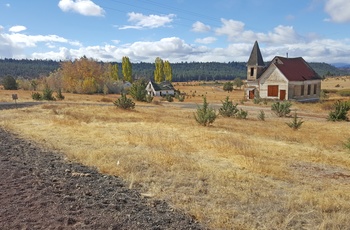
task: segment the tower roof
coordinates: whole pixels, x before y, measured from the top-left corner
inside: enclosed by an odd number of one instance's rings
[[[254,46],[250,55],[249,59],[247,63],[248,66],[265,66],[265,64],[263,60],[259,46],[257,41],[255,41]]]

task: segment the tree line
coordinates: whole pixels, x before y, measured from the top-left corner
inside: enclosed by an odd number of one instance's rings
[[[172,71],[172,81],[194,81],[231,80],[238,77],[243,79],[246,78],[246,62],[230,62],[226,63],[212,62],[192,62],[170,63],[167,61],[163,61],[163,66],[170,64]],[[4,78],[6,76],[11,76],[17,79],[37,79],[44,76],[48,76],[49,74],[58,70],[66,61],[40,60],[32,60],[24,59],[20,60],[14,59],[0,59],[0,78]],[[131,69],[131,75],[132,79],[138,79],[143,78],[150,79],[154,79],[155,64],[157,60],[153,63],[139,62],[141,63],[132,63],[132,60],[129,60]],[[309,63],[312,68],[322,77],[327,76],[335,76],[348,75],[350,74],[350,70],[346,69],[339,69],[326,63]],[[105,63],[93,61],[100,65],[113,66],[119,70],[113,72],[122,78],[124,69],[122,66],[122,62],[115,62]]]

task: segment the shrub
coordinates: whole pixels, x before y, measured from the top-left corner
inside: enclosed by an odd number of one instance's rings
[[[257,117],[257,118],[262,121],[265,121],[265,112],[262,110],[261,109]]]
[[[330,112],[328,116],[327,120],[332,121],[345,121],[349,120],[347,114],[350,109],[350,101],[346,102],[347,101],[338,101],[334,103],[333,107],[333,111]]]
[[[237,103],[234,105],[232,101],[232,99],[230,102],[228,95],[225,100],[226,101],[222,101],[222,106],[219,110],[219,114],[224,117],[230,117],[235,116],[235,115],[238,111],[237,107]]]
[[[140,80],[134,82],[130,88],[129,91],[129,93],[132,97],[134,99],[137,101],[146,101],[146,97],[147,93],[146,88],[147,83],[146,82],[144,79],[140,79]]]
[[[38,100],[42,100],[42,98],[41,94],[37,92],[33,92],[31,96],[32,96],[32,99],[38,101]]]
[[[145,99],[147,103],[151,103],[153,101],[154,97],[153,97],[149,94],[147,94],[145,98]]]
[[[4,87],[5,90],[16,90],[18,89],[18,85],[14,77],[8,76],[7,76],[3,78],[1,82]]]
[[[248,112],[242,109],[241,109],[237,112],[236,117],[239,119],[246,119],[248,115]]]
[[[224,91],[232,92],[233,90],[233,83],[229,82],[225,82],[227,83],[224,83],[223,88]]]
[[[179,94],[177,99],[178,99],[179,102],[184,102],[185,98],[185,95]]]
[[[168,94],[165,96],[165,99],[169,102],[173,102],[173,100],[174,100],[172,95]]]
[[[196,113],[194,115],[195,119],[199,124],[204,126],[208,126],[214,122],[217,116],[215,111],[214,109],[209,107],[209,105],[206,100],[206,97],[203,97],[203,104],[202,106],[198,106],[197,109]]]
[[[290,108],[292,105],[292,103],[288,101],[283,101],[285,102],[276,102],[272,104],[271,109],[278,117],[284,117],[288,115],[291,111]]]
[[[59,88],[56,94],[56,98],[59,100],[64,100],[65,96],[62,94],[62,92],[61,88]]]
[[[304,122],[303,120],[302,122],[302,119],[297,117],[297,113],[295,112],[291,122],[287,122],[286,124],[291,128],[294,130],[298,130]]]
[[[117,99],[114,103],[118,108],[125,109],[134,109],[135,105],[135,103],[131,100],[133,99],[127,98],[126,94],[123,93],[120,98]]]
[[[42,100],[55,100],[55,97],[52,96],[53,92],[49,87],[45,87],[45,89],[43,91],[42,96]]]

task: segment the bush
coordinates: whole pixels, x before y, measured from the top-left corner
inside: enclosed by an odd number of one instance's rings
[[[300,117],[298,120],[297,113],[295,112],[291,122],[287,122],[286,124],[291,128],[294,130],[298,130],[304,122]]]
[[[214,122],[217,116],[215,110],[207,106],[209,105],[206,100],[206,97],[203,97],[203,104],[202,106],[198,106],[197,109],[196,113],[194,115],[195,119],[199,124],[204,126],[208,126]]]
[[[165,96],[165,99],[169,102],[173,102],[173,100],[174,100],[172,95],[168,94]]]
[[[146,88],[147,84],[145,80],[144,79],[140,79],[140,80],[134,82],[130,88],[129,91],[129,93],[132,97],[134,99],[137,101],[146,101],[146,97],[147,93]]]
[[[126,94],[123,93],[120,98],[117,99],[114,103],[118,108],[125,109],[125,110],[128,109],[134,109],[135,107],[135,103],[131,100],[133,99],[127,98]]]
[[[151,103],[153,101],[154,97],[153,97],[149,94],[147,94],[145,99],[147,103]]]
[[[32,96],[32,99],[38,101],[38,100],[42,100],[42,95],[41,94],[37,92],[33,92],[31,96]]]
[[[59,100],[64,100],[65,96],[62,94],[62,90],[59,88],[56,94],[56,98]]]
[[[224,91],[232,92],[233,90],[233,83],[229,82],[225,82],[227,83],[224,83],[223,88]]]
[[[239,119],[246,119],[248,115],[248,112],[242,109],[241,109],[237,112],[236,117]]]
[[[49,87],[45,87],[44,91],[43,89],[42,100],[55,100],[55,97],[52,96],[53,92]]]
[[[16,82],[15,78],[10,76],[7,76],[3,78],[1,82],[4,87],[5,90],[17,90],[18,88],[17,82]]]
[[[350,109],[350,101],[346,102],[347,101],[338,101],[334,103],[333,107],[333,111],[330,112],[328,116],[327,120],[332,121],[345,121],[349,120],[347,114]]]
[[[283,101],[285,102],[277,102],[272,104],[271,109],[278,117],[284,117],[288,115],[291,111],[290,108],[292,105],[292,103],[288,101]]]
[[[237,103],[234,105],[232,101],[229,101],[229,97],[227,96],[225,100],[226,101],[222,101],[222,106],[219,110],[219,114],[224,117],[231,117],[235,116],[235,115],[238,111],[237,107]]]

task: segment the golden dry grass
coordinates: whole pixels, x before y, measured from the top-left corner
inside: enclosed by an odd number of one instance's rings
[[[350,224],[348,216],[350,212],[350,154],[343,144],[350,136],[349,122],[328,122],[324,119],[305,118],[305,122],[300,130],[294,131],[285,124],[289,118],[277,118],[270,114],[264,123],[250,114],[247,121],[219,117],[211,127],[202,127],[196,124],[193,116],[194,108],[180,108],[167,103],[168,107],[145,104],[136,104],[136,111],[122,111],[99,101],[107,96],[96,95],[86,96],[68,95],[68,104],[53,102],[33,107],[14,110],[4,110],[0,112],[0,126],[19,134],[25,138],[32,139],[50,148],[56,149],[66,154],[67,158],[98,168],[101,172],[119,176],[129,183],[129,188],[136,188],[149,196],[168,201],[171,205],[187,212],[212,229],[346,229]],[[224,92],[218,91],[215,98],[205,87],[200,86],[182,89],[202,93],[207,92],[209,103],[217,102],[225,98]],[[295,104],[297,108],[305,113],[328,113],[318,104]],[[199,95],[188,100],[195,103],[203,101]],[[73,103],[82,101],[91,103],[87,104]],[[110,96],[114,99],[118,96]]]

